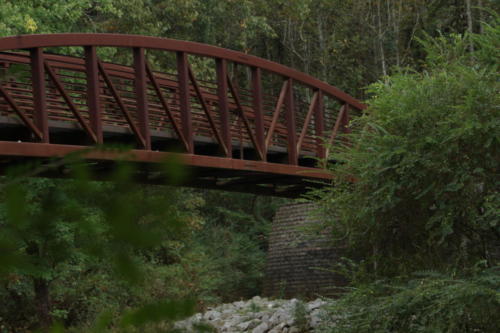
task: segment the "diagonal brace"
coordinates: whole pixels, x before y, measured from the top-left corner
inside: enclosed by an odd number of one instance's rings
[[[272,136],[276,127],[280,112],[285,100],[286,94],[288,90],[289,80],[285,80],[283,83],[278,99],[273,115],[273,117],[269,128],[267,134],[265,142],[265,146],[266,152],[269,147],[271,142]]]
[[[21,119],[25,125],[29,127],[32,132],[41,140],[43,139],[43,135],[42,133],[34,124],[22,111],[15,101],[0,84],[0,92],[4,97],[7,102]]]
[[[229,87],[229,88],[237,106],[237,110],[246,128],[253,145],[257,151],[261,160],[265,160],[265,156],[264,147],[260,147],[258,144],[254,134],[252,131],[249,121],[244,112],[239,95],[234,86],[231,79],[228,74],[227,78]]]
[[[112,94],[116,101],[135,135],[139,140],[139,141],[144,148],[146,147],[146,142],[139,129],[133,120],[131,115],[127,109],[120,96],[114,85],[111,80],[102,63],[99,59],[98,64],[99,70],[103,76],[104,80],[111,91]]]
[[[54,83],[56,87],[59,91],[61,95],[68,105],[74,115],[77,119],[80,124],[87,133],[92,139],[96,143],[98,142],[96,136],[94,132],[86,122],[74,103],[70,97],[67,93],[62,83],[57,76],[53,69],[48,63],[47,61],[44,61],[44,65],[47,72]]]
[[[216,125],[207,103],[191,68],[188,63],[188,70],[189,76],[194,88],[197,95],[200,101],[204,111],[207,116],[210,125],[215,135],[218,142],[223,149],[226,156],[228,155],[228,149],[218,130],[217,131]]]
[[[303,141],[307,132],[308,127],[311,119],[312,119],[312,115],[316,108],[316,106],[318,99],[318,91],[315,91],[309,107],[308,112],[304,121],[304,124],[300,135],[297,144],[297,155],[301,154],[300,153],[300,150],[302,146]]]
[[[344,121],[345,113],[346,115],[347,104],[343,104],[341,108],[337,117],[336,122],[333,129],[326,148],[326,154],[325,152],[326,157],[328,157],[330,150],[331,147],[337,135],[342,122]]]
[[[148,63],[146,61],[146,70],[147,74],[160,101],[172,125],[175,132],[182,142],[187,151],[189,146],[189,145],[184,136],[167,102],[161,91],[160,86],[155,76]]]

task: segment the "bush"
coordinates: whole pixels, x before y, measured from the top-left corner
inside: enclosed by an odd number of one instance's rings
[[[500,206],[498,168],[500,160],[499,141],[500,118],[499,111],[500,100],[498,74],[498,65],[491,62],[492,43],[499,43],[500,25],[490,28],[486,34],[473,39],[477,44],[475,54],[467,53],[467,38],[457,36],[424,42],[430,54],[426,72],[420,73],[405,71],[373,85],[369,89],[372,95],[367,113],[352,122],[353,134],[343,138],[348,140],[349,144],[336,144],[332,158],[338,162],[331,167],[336,179],[334,186],[318,194],[333,231],[333,239],[350,249],[350,258],[360,262],[359,270],[368,273],[363,276],[368,279],[406,274],[424,269],[462,271],[483,259],[490,267],[499,263],[500,228],[498,213]]]
[[[333,241],[348,248],[346,268],[351,270],[352,289],[329,307],[330,319],[324,332],[403,332],[407,333],[432,332],[498,332],[500,305],[500,227],[498,215],[500,204],[498,168],[500,164],[499,139],[500,119],[499,114],[500,98],[498,82],[500,26],[499,21],[482,35],[440,37],[422,42],[429,53],[424,73],[404,71],[370,87],[372,95],[367,113],[350,125],[356,130],[342,139],[345,145],[337,145],[333,157],[338,162],[331,167],[336,179],[334,186],[315,193],[322,203],[323,213],[332,217],[328,223],[333,231]],[[475,44],[475,52],[468,53],[469,37]],[[414,271],[428,271],[419,278],[415,278]]]
[[[336,320],[329,323],[323,332],[361,333],[394,332],[409,333],[432,332],[463,333],[471,332],[496,333],[500,325],[500,318],[498,314],[500,310],[500,267],[482,272],[474,277],[466,279],[456,279],[439,275],[435,273],[426,273],[421,277],[410,281],[405,284],[392,282],[388,283],[381,281],[356,288],[344,297],[329,306],[328,311],[331,317],[335,316]]]

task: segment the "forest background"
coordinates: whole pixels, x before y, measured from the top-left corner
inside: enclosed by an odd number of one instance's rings
[[[123,181],[135,191],[123,191],[123,197],[113,198],[124,185],[120,183],[92,183],[83,193],[79,182],[43,179],[23,179],[21,188],[11,188],[11,179],[3,178],[0,226],[9,232],[2,235],[0,245],[7,249],[23,249],[22,259],[35,265],[18,266],[10,270],[7,255],[0,271],[0,331],[21,331],[58,322],[65,327],[88,328],[104,310],[115,321],[128,309],[159,299],[196,299],[196,307],[201,309],[210,304],[249,297],[260,292],[270,221],[277,206],[286,202],[282,199],[239,194],[178,188],[130,185],[124,176]],[[195,41],[237,50],[290,66],[334,85],[364,101],[383,91],[383,87],[366,89],[373,82],[383,82],[405,70],[412,73],[431,71],[442,65],[429,61],[429,41],[452,36],[461,43],[459,53],[472,53],[479,47],[498,47],[498,40],[480,43],[473,39],[456,37],[473,34],[486,35],[497,17],[500,4],[492,0],[180,0],[5,0],[0,3],[0,36],[37,33],[81,32],[103,32],[137,34]],[[153,217],[133,204],[129,218],[119,213],[121,225],[128,225],[133,232],[142,233],[136,221],[153,220],[168,221],[161,238],[146,244],[137,241],[136,247],[124,249],[123,245],[131,235],[118,235],[112,227],[118,199],[141,203],[142,198],[150,198],[144,207],[168,200],[170,204]],[[349,271],[360,285],[422,268],[405,265],[402,270],[380,267],[380,261],[372,261]],[[388,266],[401,258],[396,250],[380,255],[381,248],[357,246],[355,256],[377,253],[373,258],[389,255]],[[355,235],[350,239],[355,246],[364,233],[344,225],[342,230]],[[442,56],[458,48],[440,41],[433,49],[443,48]],[[63,207],[53,216],[38,218],[47,207]],[[318,200],[327,204],[342,204],[321,192]],[[469,251],[467,260],[459,260],[461,267],[475,266]],[[100,239],[101,251],[91,247],[96,236]],[[131,254],[109,258],[104,252],[115,254],[123,251]],[[12,213],[12,205],[24,207],[22,213]],[[355,221],[362,217],[343,215]],[[121,55],[110,53],[109,60]],[[15,224],[8,221],[30,221]]]

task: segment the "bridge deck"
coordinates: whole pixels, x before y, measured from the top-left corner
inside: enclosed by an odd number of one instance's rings
[[[328,146],[346,127],[350,111],[363,109],[364,105],[337,89],[297,71],[265,60],[237,52],[195,43],[139,36],[100,34],[59,34],[9,37],[0,39],[0,155],[4,156],[4,166],[16,160],[59,156],[97,144],[124,143],[134,148],[134,160],[141,163],[155,163],[168,153],[177,152],[193,172],[190,185],[280,194],[292,196],[304,191],[307,179],[330,179],[330,175],[317,166],[316,160],[328,156]],[[96,160],[112,160],[116,155],[103,153],[87,157]],[[114,59],[122,59],[121,64],[101,61],[107,53],[114,53]],[[143,179],[152,179],[151,174]]]

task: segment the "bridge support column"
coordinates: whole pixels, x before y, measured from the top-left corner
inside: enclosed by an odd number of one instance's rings
[[[280,207],[274,218],[269,241],[269,246],[264,283],[263,295],[281,298],[290,298],[294,297],[313,298],[320,296],[334,296],[338,291],[337,287],[346,285],[346,279],[330,271],[341,256],[340,251],[329,244],[327,232],[313,236],[305,233],[303,229],[318,223],[311,213],[315,209],[315,205],[311,203],[294,203]]]

